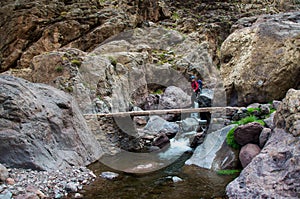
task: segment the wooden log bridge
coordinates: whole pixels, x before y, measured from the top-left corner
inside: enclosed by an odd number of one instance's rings
[[[232,111],[240,109],[242,107],[206,107],[202,108],[198,108],[182,109],[171,109],[157,110],[137,111],[124,112],[108,113],[88,114],[84,114],[85,117],[90,117],[94,116],[101,117],[125,117],[132,116],[130,117],[137,116],[143,116],[156,115],[175,114],[193,113],[210,112],[210,113],[215,112]]]

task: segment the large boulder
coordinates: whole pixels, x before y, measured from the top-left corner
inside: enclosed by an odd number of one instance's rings
[[[223,78],[227,96],[227,103],[231,105],[247,105],[254,102],[265,103],[277,99],[282,99],[290,88],[295,88],[299,85],[300,67],[299,37],[300,33],[300,22],[299,18],[300,12],[291,12],[289,13],[283,13],[275,15],[265,15],[249,20],[244,24],[244,28],[236,30],[223,42],[221,49],[221,73]],[[237,23],[245,22],[245,20],[241,20]]]
[[[207,135],[203,143],[196,148],[191,158],[186,161],[185,164],[188,165],[195,165],[202,168],[218,170],[222,168],[223,167],[222,162],[224,163],[228,159],[232,159],[232,157],[230,156],[236,156],[233,159],[237,160],[237,158],[236,153],[232,152],[234,153],[228,152],[222,153],[218,152],[223,149],[222,147],[223,145],[226,141],[226,136],[230,129],[234,127],[236,125],[229,125],[217,131],[211,133]],[[226,148],[230,151],[232,149]]]
[[[300,188],[300,146],[299,132],[295,131],[299,118],[295,116],[299,115],[299,104],[300,92],[292,89],[288,93],[282,104],[279,107],[275,115],[276,121],[276,127],[273,131],[264,147],[259,154],[252,159],[252,160],[236,179],[227,186],[226,191],[229,198],[267,198],[271,197],[278,198],[299,198]]]
[[[159,101],[160,108],[163,109],[169,109],[184,108],[189,107],[191,104],[190,96],[186,93],[180,88],[173,86],[171,86],[167,88],[161,97]]]
[[[34,84],[19,78],[8,76],[0,76],[0,136],[0,162],[4,163],[9,166],[45,170],[58,169],[70,167],[76,165],[87,165],[100,158],[102,154],[101,147],[88,127],[81,113],[75,100],[69,95],[53,87],[42,84]]]
[[[263,129],[263,126],[260,124],[256,122],[251,122],[253,123],[250,123],[237,127],[234,132],[234,138],[237,143],[243,146],[244,145],[249,143],[253,143],[258,144],[259,142],[259,138],[260,134]]]

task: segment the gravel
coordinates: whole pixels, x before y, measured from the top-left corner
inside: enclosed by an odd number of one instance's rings
[[[82,189],[84,185],[87,185],[91,182],[95,180],[96,176],[93,172],[85,167],[74,167],[69,169],[50,171],[38,171],[27,169],[18,169],[14,168],[8,169],[9,173],[9,178],[7,178],[5,183],[0,184],[0,199],[8,199],[15,198],[13,199],[40,198],[53,198],[57,199],[62,198],[83,198],[82,194],[79,193]]]

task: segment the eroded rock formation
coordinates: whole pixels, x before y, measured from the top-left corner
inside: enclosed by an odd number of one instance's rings
[[[221,47],[222,61],[221,71],[224,81],[224,86],[226,90],[227,98],[227,103],[231,105],[247,105],[254,102],[265,103],[277,99],[282,99],[285,95],[288,89],[299,87],[300,67],[299,37],[300,33],[300,12],[294,12],[290,13],[284,13],[276,15],[265,15],[257,17],[245,19],[241,19],[238,24],[243,27],[234,31],[224,42]]]
[[[102,154],[101,148],[88,127],[83,117],[75,100],[69,95],[53,87],[42,84],[34,84],[22,79],[6,76],[0,76],[0,107],[1,111],[0,124],[0,152],[1,150],[0,162],[12,167],[30,168],[35,169],[42,170],[61,169],[73,166],[87,165],[97,160]]]

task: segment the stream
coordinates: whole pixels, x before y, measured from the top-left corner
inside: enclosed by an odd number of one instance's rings
[[[91,199],[105,199],[109,198],[114,199],[120,198],[121,199],[158,199],[162,198],[167,199],[180,199],[184,198],[188,199],[213,198],[226,198],[225,189],[226,185],[236,177],[236,175],[218,175],[216,172],[194,166],[185,166],[184,163],[191,155],[191,153],[186,152],[173,163],[166,167],[153,172],[141,174],[133,174],[117,171],[105,165],[99,161],[93,164],[89,167],[97,176],[106,171],[110,171],[120,174],[117,178],[112,180],[106,179],[101,177],[97,177],[95,181],[84,189],[84,198]],[[183,180],[176,182],[171,178],[178,179],[178,177]]]
[[[174,138],[170,140],[170,144],[159,151],[147,153],[135,153],[124,151],[111,156],[107,155],[104,156],[98,161],[88,167],[97,175],[96,180],[89,185],[84,187],[83,192],[84,198],[91,199],[164,199],[187,199],[226,198],[225,189],[227,184],[233,180],[238,175],[220,175],[215,171],[210,170],[191,165],[185,165],[185,161],[189,159],[193,153],[193,149],[189,147],[191,138],[195,137],[197,125],[191,132],[186,132],[178,133]],[[118,174],[118,177],[111,179],[107,179],[100,176],[104,172],[113,172]],[[198,114],[191,114],[189,117],[199,119]],[[198,108],[198,103],[194,103],[194,108]]]

